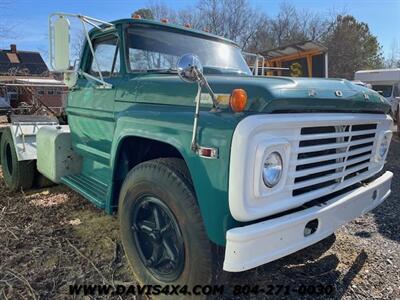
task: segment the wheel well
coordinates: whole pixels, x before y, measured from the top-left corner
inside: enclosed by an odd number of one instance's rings
[[[183,158],[179,151],[173,146],[167,143],[141,137],[136,137],[132,136],[124,139],[121,143],[118,149],[118,152],[114,169],[113,182],[113,191],[112,204],[114,212],[117,208],[120,188],[128,172],[137,165],[142,162],[154,159],[170,157],[179,158],[183,159]]]

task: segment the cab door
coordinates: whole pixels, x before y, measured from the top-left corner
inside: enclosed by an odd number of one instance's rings
[[[83,56],[86,63],[82,64],[82,69],[87,73],[98,78],[101,73],[105,81],[113,86],[110,88],[105,88],[97,82],[82,75],[77,82],[76,89],[70,93],[67,110],[69,123],[72,135],[72,142],[74,150],[83,157],[83,164],[82,175],[95,179],[103,183],[107,184],[111,178],[110,166],[111,148],[115,124],[115,99],[119,84],[121,80],[120,67],[121,63],[120,58],[120,41],[116,33],[108,33],[92,41],[96,60],[92,56],[87,46]]]

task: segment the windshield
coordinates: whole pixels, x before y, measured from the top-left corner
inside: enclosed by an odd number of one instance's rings
[[[391,97],[392,93],[392,90],[393,86],[391,85],[373,85],[372,88],[374,90],[382,93],[382,96],[387,97]]]
[[[251,72],[242,56],[240,49],[233,45],[226,43],[198,37],[194,35],[183,34],[172,31],[162,30],[145,26],[137,25],[127,30],[127,43],[129,59],[129,67],[132,72],[154,71],[161,70],[176,69],[176,64],[180,56],[190,53],[194,54],[198,56],[204,68],[204,73],[227,73],[246,74],[251,75]]]

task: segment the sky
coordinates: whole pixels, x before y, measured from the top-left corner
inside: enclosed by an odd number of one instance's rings
[[[17,44],[19,49],[24,50],[40,51],[46,56],[48,45],[48,16],[53,12],[61,12],[78,13],[107,21],[129,17],[134,10],[148,6],[151,2],[144,0],[46,0],[0,0],[0,22],[12,25],[13,31],[11,37],[0,39],[0,49],[8,48],[11,43]],[[332,1],[326,0],[286,0],[285,2],[294,5],[297,9],[327,14],[334,12],[345,12],[353,15],[360,21],[367,22],[372,33],[377,36],[386,57],[390,54],[393,43],[400,43],[400,0],[336,0]],[[281,0],[249,0],[252,6],[272,17],[278,13]],[[198,0],[159,0],[155,3],[163,3],[173,8],[180,9],[195,6]]]

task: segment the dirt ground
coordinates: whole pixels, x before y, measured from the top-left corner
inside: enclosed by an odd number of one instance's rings
[[[59,186],[26,192],[10,193],[6,188],[1,177],[0,182],[0,299],[70,299],[67,288],[71,284],[105,283],[114,285],[135,283],[125,260],[118,236],[118,224],[115,217],[109,216],[66,187]],[[370,213],[355,220],[341,229],[333,236],[316,245],[279,260],[247,272],[234,274],[222,273],[220,282],[232,287],[236,284],[258,285],[262,287],[281,284],[290,286],[328,284],[333,285],[335,290],[331,297],[339,299],[400,299],[399,283],[400,279],[400,152],[400,140],[396,138],[392,143],[386,169],[391,170],[395,175],[392,185],[393,193],[383,204]],[[296,293],[286,297],[296,299],[302,298]],[[223,297],[230,300],[233,295],[228,293]]]

